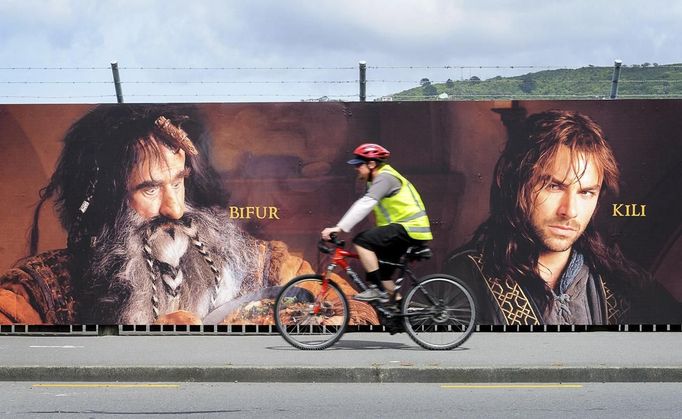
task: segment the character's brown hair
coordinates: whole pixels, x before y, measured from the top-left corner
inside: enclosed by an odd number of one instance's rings
[[[601,193],[609,192],[618,194],[619,169],[612,151],[600,127],[588,116],[576,112],[555,110],[532,115],[527,119],[524,138],[511,138],[496,165],[491,193],[491,208],[500,208],[507,205],[505,213],[513,223],[513,214],[527,219],[531,211],[537,191],[545,187],[550,180],[545,174],[545,170],[553,164],[560,150],[564,149],[568,150],[575,174],[579,179],[583,173],[577,173],[577,162],[582,158],[589,158],[596,167],[602,180]]]
[[[561,110],[553,110],[532,115],[526,119],[525,127],[511,136],[495,167],[490,196],[490,215],[487,221],[479,227],[473,240],[482,251],[484,264],[484,272],[492,277],[509,278],[526,282],[529,287],[544,294],[545,286],[539,275],[538,262],[541,244],[533,232],[530,220],[530,216],[537,194],[550,180],[545,173],[546,168],[552,165],[562,147],[569,151],[575,175],[579,178],[583,174],[577,172],[577,163],[581,158],[590,160],[597,168],[602,180],[600,200],[605,193],[617,193],[619,188],[619,169],[612,150],[605,138],[603,131],[590,117],[577,112]],[[624,258],[617,249],[608,247],[591,223],[574,245],[574,249],[582,253],[589,266],[599,272],[620,270]]]

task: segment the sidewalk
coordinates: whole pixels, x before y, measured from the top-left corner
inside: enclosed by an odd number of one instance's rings
[[[461,347],[451,351],[427,351],[415,345],[406,334],[391,335],[384,333],[348,333],[334,346],[324,351],[303,351],[290,347],[280,336],[195,336],[0,336],[0,381],[86,381],[181,382],[185,381],[226,382],[449,382],[457,383],[490,382],[682,382],[682,332],[631,332],[575,332],[571,333],[476,333]]]

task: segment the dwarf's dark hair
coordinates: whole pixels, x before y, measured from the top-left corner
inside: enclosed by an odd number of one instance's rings
[[[161,158],[158,141],[173,149],[183,148],[171,138],[158,134],[157,122],[161,116],[186,134],[198,151],[197,155],[186,153],[186,166],[192,173],[185,181],[187,201],[195,207],[225,206],[229,198],[223,188],[219,177],[209,160],[210,140],[197,111],[192,107],[178,105],[142,104],[113,104],[98,106],[73,124],[65,135],[63,148],[55,170],[47,186],[41,190],[39,203],[34,214],[34,221],[31,234],[30,255],[36,254],[39,236],[38,221],[41,206],[47,199],[54,198],[62,226],[68,233],[69,248],[73,250],[87,246],[91,237],[97,236],[105,225],[112,225],[118,214],[125,209],[129,176],[134,168],[147,157]]]

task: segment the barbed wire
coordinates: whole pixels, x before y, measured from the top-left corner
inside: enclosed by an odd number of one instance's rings
[[[60,70],[67,70],[71,71],[76,70],[80,71],[81,70],[106,70],[111,71],[111,67],[0,67],[0,70],[7,71],[20,71],[43,70],[49,71]]]
[[[15,99],[72,99],[95,98],[116,98],[115,93],[110,95],[80,95],[58,96],[31,95],[0,95],[0,98]]]
[[[220,80],[218,81],[121,81],[120,84],[352,84],[357,84],[360,80],[281,80],[245,81]],[[111,84],[112,80],[106,81],[4,81],[0,80],[0,84]]]
[[[221,94],[198,94],[126,94],[125,98],[136,97],[298,97],[321,98],[320,94],[315,95],[309,94],[254,94],[233,94],[229,93]],[[67,96],[50,96],[28,95],[0,95],[0,98],[21,98],[44,99],[55,99],[78,98],[98,98],[111,97],[116,98],[116,94],[111,94],[109,95],[89,95]],[[357,97],[357,94],[349,94],[347,95],[332,95],[335,97]]]
[[[489,79],[485,80],[473,80],[469,79],[459,80],[444,80],[446,81],[439,80],[437,81],[429,80],[429,84],[444,84],[449,82],[458,83],[467,83],[471,84],[488,83],[502,83],[506,82],[511,83],[518,83],[523,80],[517,77],[511,78],[506,78],[494,80]],[[656,80],[652,79],[650,80],[646,79],[638,80],[627,80],[619,79],[619,83],[643,83],[664,82],[675,83],[682,82],[682,79],[664,79]],[[596,80],[582,79],[566,80],[562,80],[562,83],[610,83],[613,81],[610,79]],[[367,80],[368,83],[415,83],[415,80]],[[534,80],[538,83],[542,83],[544,80]]]
[[[464,94],[449,94],[447,98],[441,99],[436,96],[394,95],[367,95],[367,98],[379,99],[391,97],[394,101],[409,100],[432,101],[446,101],[464,98],[487,99],[566,99],[577,99],[581,98],[590,99],[605,99],[609,95],[603,94],[525,94],[511,93],[489,94]],[[324,99],[332,101],[336,98],[356,98],[358,94],[336,95],[330,95],[282,94],[232,94],[227,93],[223,94],[128,94],[125,98],[142,97],[148,98],[157,97],[273,97],[306,98]],[[102,95],[73,95],[57,96],[35,95],[0,95],[0,98],[15,99],[53,99],[116,98],[116,94],[106,94]],[[682,93],[670,93],[668,94],[619,94],[618,98],[682,98]]]
[[[541,66],[527,65],[522,65],[516,66],[512,65],[508,66],[485,66],[481,65],[477,66],[463,65],[444,65],[442,66],[367,66],[368,69],[418,69],[422,70],[425,69],[429,70],[436,69],[565,69],[572,68],[569,66],[556,66],[546,65]]]
[[[279,71],[286,70],[357,70],[359,67],[118,67],[119,70],[125,70],[176,71],[192,71],[196,70],[200,71],[251,70]],[[39,70],[57,71],[66,70],[72,71],[75,70],[106,70],[111,71],[111,67],[0,67],[0,70],[7,70],[11,71],[16,70],[26,71]]]
[[[472,98],[483,100],[490,99],[582,99],[608,99],[608,94],[563,94],[559,95],[549,94],[540,94],[538,95],[513,93],[515,94],[487,94],[483,95],[467,94],[448,95],[448,98],[439,99],[437,95],[428,97],[422,96],[400,95],[391,95],[393,101],[411,100],[422,101],[445,101]],[[677,94],[618,94],[618,98],[682,98],[682,93]],[[382,96],[378,98],[389,97],[390,96]]]
[[[133,80],[129,81],[121,80],[120,84],[263,84],[350,84],[359,83],[357,79],[344,79],[340,80],[157,80]],[[357,67],[120,67],[121,70],[357,70]],[[540,65],[483,66],[463,65],[457,66],[453,65],[435,66],[423,65],[425,66],[370,66],[369,69],[499,69],[549,69],[570,68],[566,66]],[[76,80],[0,80],[0,84],[110,84],[112,80]],[[446,83],[450,81],[458,83],[467,83],[500,82],[516,83],[522,76],[519,75],[501,78],[495,77],[486,79],[474,78],[466,78],[431,81],[431,83]],[[19,70],[23,71],[32,70],[112,70],[108,67],[0,67],[0,70]],[[624,77],[619,80],[620,83],[677,83],[681,80],[659,79],[627,79],[627,73],[624,73]],[[414,84],[417,80],[368,79],[367,83],[387,83]],[[588,80],[577,78],[573,80],[564,80],[563,82],[575,83],[592,82],[611,82],[610,78],[602,80]],[[682,63],[638,68],[652,69],[660,67],[673,68],[682,68]]]
[[[191,81],[187,80],[175,81],[168,80],[164,81],[150,81],[121,81],[120,84],[357,84],[360,80],[248,80],[244,81],[236,80],[223,80]],[[0,84],[112,84],[112,80],[102,81],[82,81],[78,80],[68,81],[51,81],[47,80],[35,81],[26,80],[22,81],[11,80],[7,81],[0,80]],[[470,84],[493,83],[518,83],[523,80],[516,78],[505,78],[494,80],[473,80],[469,79],[459,80],[429,80],[429,84],[445,84],[449,82]],[[682,79],[668,79],[648,80],[644,79],[638,80],[626,80],[620,79],[618,83],[682,83]],[[369,79],[366,83],[420,84],[415,80],[387,80]],[[562,83],[611,83],[612,79],[597,80],[576,79],[572,80],[563,80]],[[543,80],[535,80],[540,84]]]
[[[640,83],[657,82],[674,83],[678,83],[682,82],[682,79],[670,79],[650,80],[625,80],[621,79],[617,82],[620,83]]]
[[[126,97],[298,97],[321,98],[319,94],[315,95],[309,94],[253,94],[233,94],[229,93],[223,94],[200,94],[134,94],[126,95]],[[347,95],[334,95],[334,97],[357,97],[357,94],[349,94]]]
[[[545,94],[530,94],[508,93],[486,94],[469,94],[464,93],[460,94],[448,94],[448,98],[464,97],[485,98],[517,98],[521,97],[526,98],[544,98],[548,97],[559,98],[579,98],[581,97],[590,98],[600,97],[604,95],[588,94],[563,94],[559,95]],[[395,100],[411,99],[434,100],[439,100],[437,95],[435,96],[400,95],[392,95]]]
[[[368,69],[459,69],[463,70],[478,69],[571,69],[594,68],[607,68],[611,69],[615,66],[611,65],[590,65],[579,67],[573,66],[541,65],[510,65],[506,66],[496,65],[460,65],[428,66],[367,66]],[[623,64],[621,68],[653,69],[660,68],[682,68],[682,64],[664,64],[643,66],[640,64],[631,64],[630,66]]]
[[[388,84],[401,84],[412,85],[405,96],[399,92],[364,96],[368,98],[378,100],[394,97],[398,100],[438,100],[437,96],[427,96],[415,93],[417,89],[425,86],[423,81],[428,80],[429,84],[447,85],[449,90],[455,87],[454,92],[446,90],[447,100],[460,99],[486,99],[509,98],[541,99],[545,98],[560,99],[602,98],[608,96],[607,86],[613,83],[610,70],[613,66],[588,66],[576,68],[599,68],[598,78],[580,78],[578,74],[568,80],[561,80],[562,84],[590,86],[605,90],[604,94],[580,92],[580,87],[571,87],[575,94],[529,93],[510,92],[477,94],[457,91],[456,86],[474,90],[468,86],[478,85],[497,86],[496,90],[503,90],[505,86],[513,86],[525,82],[524,75],[497,76],[488,78],[470,77],[453,77],[446,80],[433,80],[423,77],[410,80],[400,77],[392,78],[378,78],[365,80],[368,85],[381,86],[385,91]],[[272,71],[295,70],[329,70],[358,71],[357,66],[243,67],[172,67],[135,67],[117,67],[121,70],[131,70],[132,81],[120,80],[120,86],[150,86],[163,85],[167,86],[264,85],[274,86],[279,85],[343,85],[348,86],[361,83],[357,78],[347,78],[316,80],[312,77],[301,80],[293,79],[268,79],[267,75],[261,73],[262,79],[255,75],[246,80],[231,80],[225,75],[214,74],[211,80],[192,80],[193,75],[177,80],[142,80],[138,71],[228,71],[255,70]],[[0,85],[10,86],[19,85],[31,86],[50,85],[113,85],[113,80],[97,80],[99,76],[91,76],[96,80],[78,79],[88,71],[113,71],[111,67],[48,66],[0,67],[0,70],[10,71],[5,77],[16,71],[36,71],[35,77],[38,71],[75,71],[76,76],[72,81],[62,75],[61,80],[49,80],[48,75],[39,80],[14,80],[0,80]],[[141,92],[137,88],[138,92],[127,92],[124,96],[128,98],[236,98],[288,98],[329,100],[360,97],[357,93],[349,94],[317,93],[313,94],[293,93],[289,94],[277,93],[196,93],[160,94]],[[575,69],[575,67],[550,65],[451,65],[384,66],[366,66],[370,70],[480,70],[527,69],[534,70]],[[621,77],[617,82],[622,86],[649,86],[648,90],[677,90],[682,79],[648,79],[628,78],[628,70],[679,69],[682,64],[645,65],[622,65]],[[0,98],[17,100],[62,99],[105,99],[116,98],[115,94],[82,94],[48,95],[1,92]],[[680,94],[665,91],[657,93],[638,94],[628,93],[626,89],[618,94],[618,98],[679,98]],[[544,80],[534,78],[535,88],[546,86]],[[641,73],[632,72],[629,77]],[[203,90],[196,87],[196,91]]]
[[[562,65],[429,65],[369,66],[365,68],[374,70],[395,69],[410,69],[429,70],[442,69],[449,70],[453,69],[460,70],[483,69],[564,69],[593,68],[614,68],[610,65],[589,65],[581,67]],[[254,70],[271,71],[294,70],[358,70],[358,66],[306,66],[294,67],[290,66],[274,67],[261,67],[257,66],[243,67],[195,67],[191,66],[185,67],[147,67],[146,66],[117,67],[121,70],[167,71],[229,71]],[[43,70],[50,71],[111,70],[111,67],[60,67],[36,66],[18,67],[0,67],[4,71],[24,71]],[[639,64],[623,64],[622,68],[652,69],[661,68],[682,68],[682,64],[664,64],[643,66]]]

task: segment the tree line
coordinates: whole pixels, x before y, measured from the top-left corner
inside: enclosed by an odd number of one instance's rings
[[[484,80],[476,76],[461,80],[448,79],[444,82],[436,83],[425,77],[419,81],[419,86],[391,95],[393,100],[432,100],[436,99],[479,100],[490,98],[512,98],[516,99],[533,98],[609,98],[614,68],[590,66],[574,69],[560,69],[539,71],[511,77],[498,76]],[[682,64],[671,64],[645,63],[622,67],[618,87],[618,96],[630,98],[665,98],[682,97]]]

